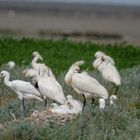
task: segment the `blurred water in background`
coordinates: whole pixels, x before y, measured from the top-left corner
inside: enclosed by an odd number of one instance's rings
[[[108,4],[119,5],[123,5],[136,6],[140,5],[140,0],[0,0],[1,1],[18,1],[29,2],[33,1],[31,2],[35,1],[42,2],[40,1],[45,2],[57,2],[72,3],[87,3],[102,4]]]
[[[59,38],[67,38],[72,40],[81,41],[89,41],[105,43],[120,42],[126,41],[130,43],[136,44],[140,45],[140,31],[138,30],[140,23],[140,0],[0,0],[0,34],[5,35],[9,34],[13,36],[15,35],[19,37],[24,37],[22,36],[31,37],[35,37],[52,38],[50,39]]]

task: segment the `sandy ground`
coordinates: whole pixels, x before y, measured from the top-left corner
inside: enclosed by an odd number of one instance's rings
[[[37,5],[31,5],[26,6],[26,3],[24,6],[20,5],[16,6],[17,5],[4,6],[0,5],[0,34],[9,34],[21,37],[25,36],[30,37],[56,38],[67,37],[73,40],[78,40],[87,41],[87,40],[106,43],[119,42],[126,41],[132,44],[140,45],[140,32],[139,28],[140,22],[140,11],[138,7],[134,8],[126,7],[114,7],[110,6],[86,5],[87,6],[81,5],[73,5],[67,6],[66,4],[62,5],[58,5],[48,4],[45,7],[44,4],[38,7],[38,3]],[[79,34],[75,36],[69,35],[75,32]],[[120,36],[115,38],[110,36],[113,35]],[[80,33],[85,35],[79,35]],[[87,35],[88,32],[91,35]],[[97,33],[100,36],[96,36]],[[107,34],[110,37],[106,37]],[[63,34],[64,36],[60,36]]]

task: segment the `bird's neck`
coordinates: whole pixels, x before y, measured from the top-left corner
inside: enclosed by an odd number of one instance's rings
[[[65,82],[69,85],[71,85],[72,79],[72,75],[74,74],[70,71],[69,70],[65,77]]]
[[[37,63],[38,57],[34,57],[31,63],[32,67],[33,66]]]
[[[6,86],[11,87],[11,81],[9,81],[10,75],[9,73],[4,79],[4,82]]]

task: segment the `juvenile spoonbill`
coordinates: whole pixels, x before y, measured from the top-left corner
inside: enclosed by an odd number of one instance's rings
[[[113,105],[115,101],[116,99],[117,101],[117,96],[116,95],[112,95],[108,98],[111,99],[109,101],[110,105]]]
[[[14,61],[10,61],[5,65],[7,65],[9,69],[11,69],[15,68],[16,64]]]
[[[39,97],[41,96],[38,90],[36,90],[36,88],[29,82],[24,81],[20,80],[17,80],[9,81],[10,75],[10,73],[6,71],[1,71],[0,76],[3,77],[4,77],[4,81],[5,85],[9,87],[16,93],[17,93],[18,97],[20,101],[20,109],[23,116],[24,114],[25,107],[24,103],[24,99],[36,99],[40,101],[41,101],[43,100]]]
[[[63,114],[67,114],[71,113],[70,107],[68,103],[68,105],[62,105],[58,106],[56,103],[52,103],[51,106],[50,110],[52,113]]]
[[[50,108],[51,112],[59,114],[77,114],[82,111],[82,108],[78,110],[74,108],[77,108],[74,106],[78,104],[73,104],[73,103],[69,101],[65,101],[67,102],[63,105],[58,106],[56,103],[53,103],[51,106],[51,110]]]
[[[43,63],[37,63],[37,62],[40,58],[40,60],[44,60],[43,59],[39,53],[35,51],[35,52],[32,53],[33,58],[31,64],[33,68],[34,69],[38,71],[45,71],[48,76],[55,78],[55,77],[51,69]]]
[[[96,59],[95,60],[93,63],[93,67],[97,69],[101,72],[104,79],[115,84],[116,87],[114,88],[116,88],[115,91],[116,92],[118,88],[121,84],[121,77],[119,73],[114,64],[111,63],[113,62],[110,62],[103,57],[105,56],[100,56],[102,57],[99,57]]]
[[[89,76],[87,72],[79,72],[80,70],[80,65],[84,64],[84,61],[78,61],[72,65],[65,76],[65,82],[69,85],[73,87],[76,92],[84,97],[83,108],[83,110],[86,103],[86,98],[91,97],[96,97],[103,98],[104,100],[108,98],[108,93],[106,89],[94,78],[90,76]]]
[[[33,72],[32,75],[29,73],[28,74],[29,70],[26,74],[27,77],[31,77],[34,78],[35,82],[36,81],[35,87],[38,88],[38,89],[43,97],[44,97],[45,101],[45,108],[47,104],[47,98],[49,98],[60,103],[61,104],[65,104],[66,98],[65,98],[63,90],[61,86],[58,81],[54,78],[47,75],[44,75],[44,73],[39,72],[39,75],[35,70],[33,75]]]
[[[66,105],[68,101],[72,106],[72,110],[76,113],[77,113],[81,112],[83,108],[83,104],[78,100],[74,99],[72,95],[67,95],[66,98],[67,99],[66,103]]]

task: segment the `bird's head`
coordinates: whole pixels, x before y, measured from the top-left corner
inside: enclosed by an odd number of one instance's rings
[[[80,66],[84,64],[86,62],[83,60],[79,60],[81,61],[77,61],[73,64],[72,65],[70,68],[73,72],[74,73],[81,73],[80,68]]]
[[[70,109],[74,108],[73,107],[73,104],[72,106],[71,102],[67,101],[66,104],[69,108]]]
[[[105,55],[103,52],[99,51],[98,50],[95,54],[95,57],[98,58],[99,58]]]
[[[13,69],[15,67],[16,63],[14,61],[10,61],[5,65],[7,65],[9,69]]]
[[[102,63],[103,62],[102,57],[100,58],[98,58],[94,60],[92,65],[93,65],[94,68],[98,68]]]
[[[52,109],[54,109],[58,107],[59,106],[55,103],[52,103],[51,106]]]
[[[0,77],[5,77],[10,74],[8,73],[10,72],[8,72],[4,70],[2,72],[1,70]]]
[[[40,59],[42,62],[43,59],[41,55],[36,51],[35,50],[32,54],[33,59],[35,57],[36,57]]]
[[[68,85],[72,85],[71,84],[72,77],[74,73],[81,73],[80,69],[80,65],[82,65],[86,62],[82,60],[80,61],[78,61],[71,65],[71,66],[65,76],[65,81]]]
[[[116,95],[111,95],[109,99],[110,99],[110,105],[113,105],[116,99],[117,100],[118,99]]]
[[[73,96],[72,95],[68,95],[67,94],[66,99],[69,100],[73,99]]]

